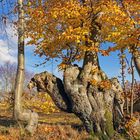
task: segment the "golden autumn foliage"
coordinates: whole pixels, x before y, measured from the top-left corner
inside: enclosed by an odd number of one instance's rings
[[[115,47],[113,48],[108,48],[108,51],[113,51],[121,49],[128,49],[131,51],[136,49],[139,48],[140,44],[139,38],[140,34],[140,15],[139,17],[140,11],[139,12],[140,6],[140,1],[138,0],[127,0],[122,2],[112,1],[104,1],[102,5],[100,6],[99,6],[102,11],[102,15],[98,21],[102,26],[101,31],[101,37],[103,41],[107,41],[115,43]]]
[[[67,68],[67,64],[66,64],[62,62],[59,66],[58,64],[58,69],[61,70],[65,70]]]
[[[111,89],[112,85],[110,81],[108,80],[103,80],[100,82],[96,81],[98,80],[93,79],[89,81],[91,82],[90,83],[94,86],[97,86],[95,87],[99,88],[103,90],[107,90]]]
[[[32,97],[30,96],[29,98],[29,95],[26,95],[26,97],[24,97],[24,102],[25,108],[29,108],[34,111],[39,112],[40,112],[48,114],[55,112],[59,112],[59,110],[55,105],[51,98],[48,94],[40,93],[39,92],[36,96]]]
[[[31,0],[33,1],[28,2],[26,6],[27,19],[26,22],[26,37],[30,38],[29,44],[36,45],[36,50],[35,52],[41,56],[44,55],[48,58],[60,58],[63,63],[63,58],[67,57],[69,61],[81,60],[85,51],[90,50],[97,52],[99,52],[105,56],[110,54],[109,52],[117,50],[124,48],[130,50],[130,52],[138,49],[140,44],[139,40],[140,32],[140,16],[139,18],[140,10],[140,0],[127,0],[122,2],[116,1],[105,0],[95,1],[85,0],[84,2],[77,0],[70,0],[66,1],[62,0],[48,0],[44,2],[39,1],[37,4],[36,0]],[[109,47],[104,50],[98,46],[99,44],[106,41],[113,42],[115,47]],[[99,31],[95,38],[92,31],[95,27]],[[86,44],[86,43],[88,43],[88,48]],[[96,42],[94,41],[96,37]],[[98,44],[95,43],[98,41]],[[134,52],[137,54],[138,52]]]
[[[30,7],[28,7],[27,13],[29,16],[29,18],[27,22],[27,37],[29,37],[32,39],[27,43],[30,44],[34,44],[38,47],[36,48],[39,54],[43,53],[44,54],[48,57],[55,58],[53,57],[63,58],[65,55],[65,51],[68,51],[69,55],[77,56],[78,55],[82,55],[83,51],[86,51],[85,42],[87,40],[93,42],[86,36],[89,36],[90,26],[90,21],[88,21],[89,12],[89,8],[85,6],[82,6],[78,1],[72,0],[67,1],[61,0],[57,1],[55,0],[51,0],[53,1],[48,1],[46,2],[42,5],[35,6],[34,8]],[[71,56],[67,56],[71,58],[73,57]]]
[[[128,134],[135,139],[139,139],[140,135],[140,129],[139,122],[139,118],[133,116],[133,117],[128,120],[125,124],[125,129],[126,129]]]

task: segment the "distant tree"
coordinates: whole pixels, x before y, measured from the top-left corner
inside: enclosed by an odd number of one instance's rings
[[[16,75],[17,65],[16,63],[12,63],[8,61],[6,62],[5,63],[0,65],[0,82],[1,92],[6,93],[15,91],[14,90],[15,81]],[[33,73],[27,70],[25,70],[25,77],[23,89],[26,90],[27,86],[27,84],[30,80],[33,75]]]
[[[2,88],[1,88],[3,92],[7,92],[6,93],[13,91],[14,87],[15,80],[16,70],[17,67],[15,63],[11,63],[8,61],[2,65],[0,65],[0,79]]]

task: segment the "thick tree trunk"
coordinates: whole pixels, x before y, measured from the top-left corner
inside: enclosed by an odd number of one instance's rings
[[[23,0],[18,0],[19,13],[19,17],[18,32],[18,65],[16,79],[14,95],[15,95],[14,104],[14,118],[18,121],[26,121],[28,123],[26,129],[31,133],[33,133],[35,130],[37,126],[38,120],[38,115],[36,113],[32,112],[29,110],[23,110],[22,106],[21,102],[22,104],[23,83],[24,85],[24,34],[24,21],[23,16],[24,18],[23,4]]]
[[[90,82],[93,78],[98,83],[102,82],[103,80],[107,80],[107,76],[102,72],[99,66],[97,54],[93,52],[86,52],[85,57],[84,66],[83,64],[83,69],[80,71],[78,67],[73,67],[67,68],[65,72],[64,73],[64,84],[65,90],[67,94],[71,100],[72,104],[72,110],[83,122],[88,132],[94,132],[97,134],[101,135],[102,139],[104,137],[109,138],[113,136],[114,132],[113,121],[113,105],[117,106],[117,109],[119,112],[120,117],[123,117],[123,109],[122,107],[124,102],[119,94],[121,94],[122,90],[121,86],[120,86],[118,81],[115,79],[113,79],[109,82],[112,82],[112,87],[110,90],[100,89],[98,85],[94,85]],[[96,68],[97,68],[97,72],[91,72]],[[120,102],[121,100],[122,104],[121,106]]]
[[[28,86],[30,89],[36,86],[38,91],[49,93],[53,100],[59,108],[67,112],[68,107],[71,111],[68,112],[72,112],[75,114],[80,118],[84,125],[88,133],[89,132],[94,132],[100,139],[104,139],[105,138],[109,140],[114,134],[114,120],[116,120],[113,111],[117,112],[118,116],[117,119],[123,118],[123,107],[124,101],[121,97],[122,88],[121,87],[117,79],[115,78],[110,80],[112,84],[112,85],[111,89],[105,90],[107,89],[101,89],[97,86],[91,84],[89,80],[95,79],[100,83],[101,81],[106,79],[107,77],[101,70],[96,72],[92,73],[92,68],[96,68],[93,61],[88,62],[87,60],[87,63],[84,63],[83,69],[80,68],[76,66],[69,66],[64,72],[64,85],[62,86],[58,85],[57,80],[53,80],[55,79],[59,79],[54,76],[46,72],[39,74],[37,74],[33,77]],[[97,54],[92,53],[89,53],[88,56],[91,55],[95,55],[91,57],[95,57],[97,58],[93,60],[98,61]],[[59,83],[63,84],[62,81]],[[63,94],[59,92],[61,92],[62,90]]]

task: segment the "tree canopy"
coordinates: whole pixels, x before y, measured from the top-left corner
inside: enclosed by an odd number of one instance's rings
[[[66,1],[62,0],[58,0],[38,1],[37,3],[35,0],[27,3],[26,8],[27,17],[26,26],[26,37],[30,38],[29,44],[36,45],[36,49],[35,52],[41,56],[44,55],[48,58],[61,58],[63,62],[71,62],[83,59],[84,53],[87,51],[92,51],[101,53],[103,55],[109,55],[109,52],[123,49],[127,49],[131,52],[135,50],[135,54],[139,55],[138,54],[140,30],[140,20],[139,14],[140,4],[139,0],[112,1],[108,0],[102,0],[98,1],[88,0],[83,1],[75,0],[70,0]],[[114,47],[109,47],[104,50],[100,48],[99,44],[106,41],[114,43]],[[97,33],[96,34],[94,28],[96,28]]]

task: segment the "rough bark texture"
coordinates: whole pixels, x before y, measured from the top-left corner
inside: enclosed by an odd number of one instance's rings
[[[23,16],[24,18],[23,4],[23,0],[18,0],[18,5],[19,9],[18,10],[19,14],[19,18],[18,35],[18,65],[16,77],[15,89],[14,93],[15,97],[14,102],[14,118],[18,121],[23,121],[27,122],[27,124],[26,129],[31,133],[33,133],[35,130],[37,126],[38,120],[38,115],[36,113],[32,112],[29,110],[24,110],[22,107],[22,95],[23,91],[24,75],[24,35],[23,37],[24,31],[24,23]]]
[[[121,98],[120,94],[122,91],[122,89],[117,79],[115,78],[111,79],[112,84],[112,88],[109,90],[102,90],[97,87],[90,84],[89,79],[89,78],[93,78],[93,77],[100,81],[104,78],[106,78],[106,75],[102,72],[100,70],[100,75],[99,73],[94,75],[91,71],[92,64],[87,63],[88,66],[82,69],[76,66],[69,66],[64,72],[64,80],[63,82],[58,78],[51,74],[47,72],[42,72],[44,73],[37,74],[33,77],[28,85],[29,88],[37,87],[38,92],[39,91],[48,93],[52,98],[56,105],[62,110],[68,112],[72,112],[78,116],[81,120],[86,128],[87,132],[94,132],[101,139],[105,138],[110,139],[114,134],[114,127],[113,122],[115,125],[114,120],[118,119],[123,118],[123,112],[122,110],[124,102],[123,98]],[[113,111],[118,114],[116,119],[115,117],[117,116],[113,116]]]
[[[35,87],[37,87],[37,91],[41,92],[45,92],[50,95],[50,96],[54,102],[57,107],[61,110],[67,112],[71,112],[71,103],[64,89],[64,84],[63,86],[62,80],[49,73],[45,71],[46,72],[39,73],[41,74],[36,74],[31,80],[28,85],[28,88],[31,89]]]

